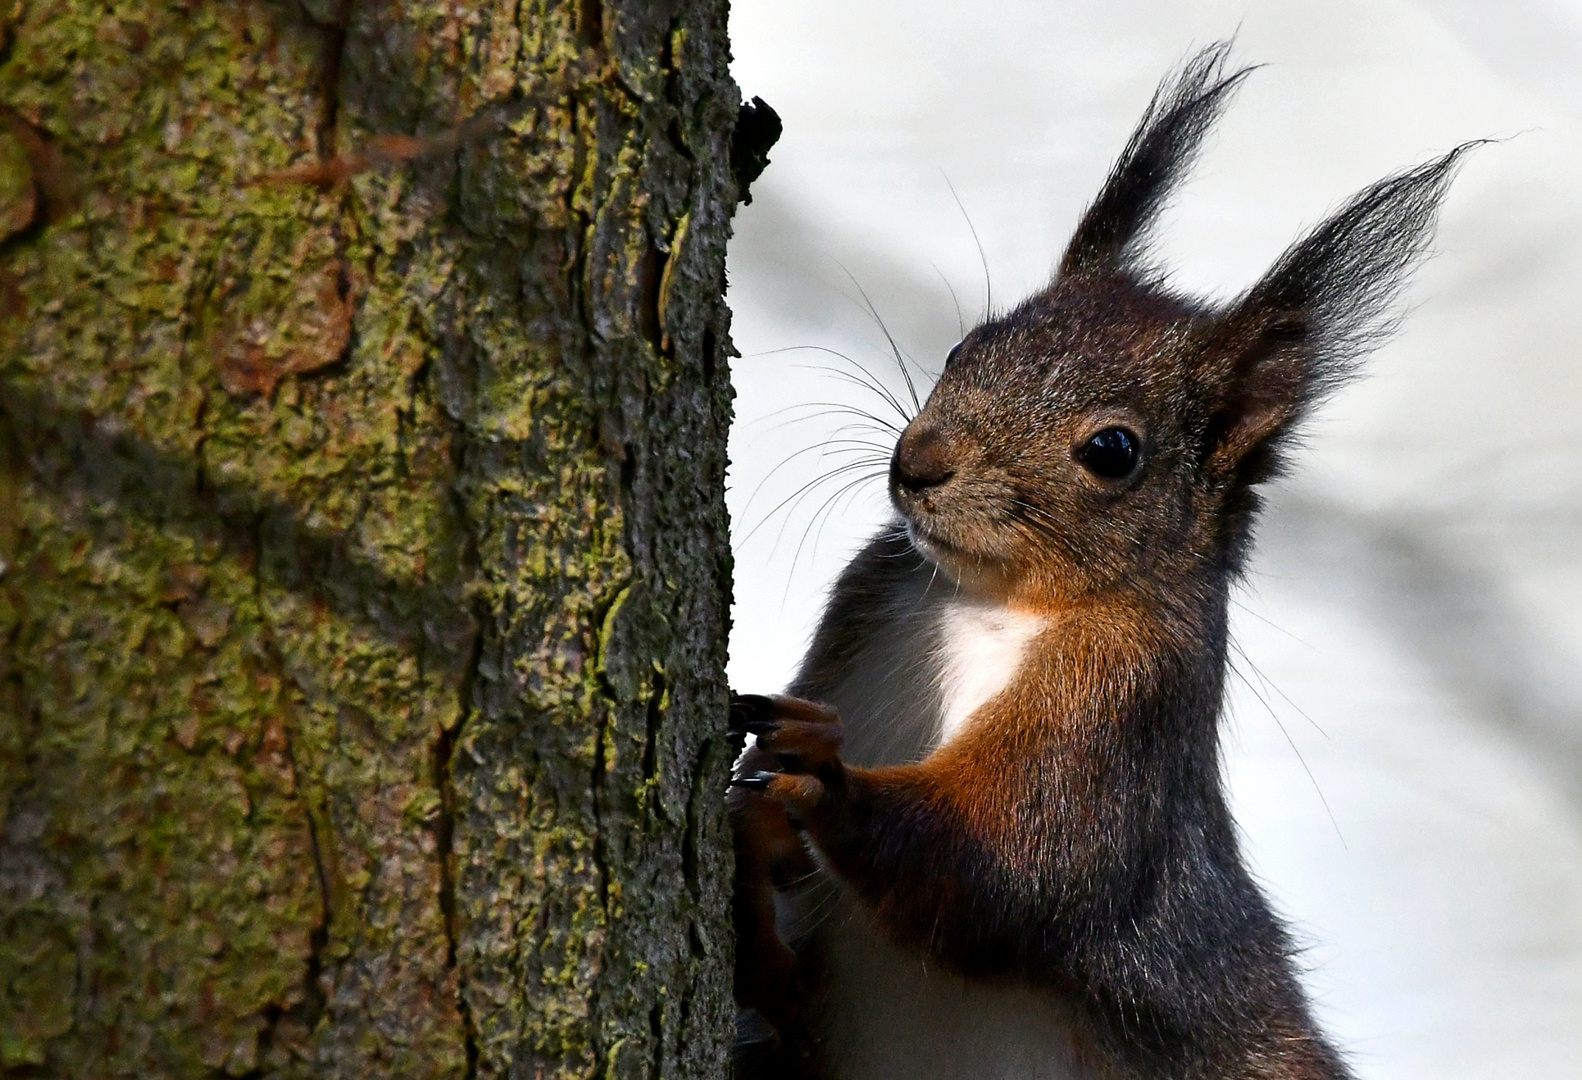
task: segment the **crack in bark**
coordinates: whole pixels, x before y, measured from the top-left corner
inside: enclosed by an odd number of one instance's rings
[[[604,38],[603,23],[603,7],[602,0],[579,0],[577,14],[577,27],[578,35],[584,45],[591,50],[599,50],[603,45]]]
[[[600,905],[604,915],[604,923],[607,928],[610,921],[609,887],[610,875],[604,825],[603,800],[607,762],[606,755],[606,744],[610,731],[610,708],[601,708],[599,712],[599,720],[595,738],[595,749],[591,780],[591,808],[594,826],[594,833],[591,851],[597,878]]]
[[[652,1042],[648,1072],[649,1080],[661,1080],[664,1054],[663,1003],[656,1003],[650,1008],[649,1019],[650,1037]]]
[[[711,765],[715,754],[716,737],[704,738],[700,751],[693,764],[692,782],[686,808],[681,852],[683,875],[689,892],[696,901],[702,898],[702,884],[699,872],[700,863],[698,849],[700,827],[700,801],[707,796],[706,780],[712,775]]]
[[[441,799],[436,835],[436,854],[439,861],[440,906],[446,937],[446,962],[456,981],[456,1008],[462,1021],[465,1062],[464,1080],[474,1080],[479,1075],[481,1048],[477,1023],[467,993],[468,984],[459,954],[463,930],[460,891],[454,849],[456,826],[460,817],[455,776],[455,751],[472,716],[484,650],[488,612],[481,605],[469,613],[471,628],[466,657],[460,666],[461,675],[456,692],[459,714],[452,729],[439,731],[434,748],[434,777]],[[447,410],[441,407],[436,411],[446,435],[452,477],[460,479],[470,474],[464,425]],[[475,579],[480,565],[476,530],[464,527],[460,530],[463,548],[459,553],[459,580]],[[469,515],[462,482],[452,483],[448,496],[456,522],[466,525]],[[411,386],[421,377],[434,378],[432,364],[426,362],[424,374],[414,373]]]
[[[433,751],[434,780],[440,795],[440,809],[435,821],[436,855],[438,860],[440,893],[438,898],[446,939],[446,964],[456,981],[456,1006],[462,1022],[464,1051],[466,1059],[466,1080],[477,1077],[479,1050],[476,1026],[466,991],[466,980],[459,960],[460,918],[453,846],[455,826],[458,814],[452,768],[455,748],[469,717],[474,682],[482,650],[482,635],[475,632],[458,695],[462,713],[450,729],[441,728],[436,738]]]
[[[303,998],[300,1009],[306,1031],[313,1032],[323,1015],[327,1003],[321,982],[324,957],[328,947],[333,915],[330,875],[319,834],[320,823],[311,798],[304,795],[302,799],[308,826],[308,839],[321,901],[320,924],[309,934],[309,953],[303,980]],[[286,758],[292,770],[293,781],[300,793],[303,787],[292,736],[288,729],[284,736]]]
[[[656,672],[645,708],[645,741],[642,766],[642,772],[645,780],[654,780],[659,776],[658,742],[663,720],[663,700],[668,688],[668,682],[664,675]]]
[[[314,21],[324,34],[324,49],[319,76],[319,86],[322,97],[320,114],[315,129],[316,152],[321,161],[328,161],[336,157],[340,104],[340,74],[345,52],[354,0],[339,0],[334,17],[328,22]],[[304,8],[309,19],[313,20],[312,12]]]
[[[259,1064],[240,1079],[266,1075],[265,1062],[273,1045],[276,1030],[280,1022],[295,1014],[305,1030],[312,1033],[323,1014],[326,1002],[321,982],[324,955],[328,947],[333,910],[331,889],[318,831],[319,823],[303,781],[303,771],[299,763],[292,730],[282,722],[285,759],[290,769],[295,801],[301,805],[307,826],[309,847],[320,901],[319,924],[308,933],[309,950],[301,983],[302,999],[295,1009],[275,1002],[267,1006],[261,1012],[265,1025],[258,1035],[256,1059]],[[266,549],[265,521],[262,515],[254,515],[251,525],[252,543],[260,561]],[[262,580],[254,576],[254,601],[262,607],[265,602]],[[276,666],[283,668],[284,662],[272,640],[267,649]],[[205,394],[197,422],[201,425],[207,398]]]
[[[599,710],[599,721],[591,782],[592,813],[594,829],[590,848],[597,879],[599,900],[605,934],[604,945],[608,944],[611,922],[609,890],[611,876],[608,858],[602,802],[606,761],[605,744],[610,725],[610,712],[608,708]],[[597,1040],[602,1027],[600,1020],[602,997],[599,991],[599,985],[596,981],[588,990],[587,1006],[592,1038]]]

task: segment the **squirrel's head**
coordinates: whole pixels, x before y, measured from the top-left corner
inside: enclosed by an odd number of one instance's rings
[[[1144,258],[1147,230],[1218,113],[1251,68],[1225,74],[1227,43],[1201,51],[1162,84],[1100,193],[1077,227],[1052,284],[1011,311],[974,329],[952,350],[936,386],[895,447],[890,470],[890,491],[919,549],[957,582],[1032,603],[1068,600],[1131,581],[1165,585],[1234,574],[1241,564],[1257,502],[1256,486],[1276,473],[1294,429],[1318,399],[1349,376],[1358,357],[1390,327],[1392,306],[1405,277],[1428,243],[1437,207],[1465,147],[1363,190],[1288,250],[1252,289],[1227,306],[1213,307],[1172,294]]]

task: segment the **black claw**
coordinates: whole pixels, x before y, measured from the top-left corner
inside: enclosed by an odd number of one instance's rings
[[[777,774],[765,771],[759,771],[749,774],[732,777],[729,783],[733,787],[741,787],[760,792],[766,790]]]
[[[769,722],[776,708],[772,699],[765,695],[747,694],[733,694],[730,707],[729,725],[732,730],[753,731],[752,725]]]
[[[780,721],[755,717],[742,722],[740,726],[741,731],[758,736],[766,736],[772,734],[781,728]]]

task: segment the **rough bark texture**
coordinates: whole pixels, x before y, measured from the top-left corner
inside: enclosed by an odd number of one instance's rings
[[[729,559],[722,494],[728,404],[723,259],[734,190],[727,161],[737,95],[728,75],[724,1],[190,0],[186,3],[0,0],[0,872],[0,1066],[8,1076],[706,1076],[721,1070],[730,1017],[723,663]]]

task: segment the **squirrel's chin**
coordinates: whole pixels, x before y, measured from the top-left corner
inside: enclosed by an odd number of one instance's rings
[[[904,518],[907,535],[914,549],[935,565],[953,575],[953,567],[972,557],[953,545],[933,534],[917,522],[909,518]]]
[[[1016,591],[1016,574],[999,559],[966,550],[938,537],[908,518],[906,524],[907,535],[916,551],[941,571],[951,584],[959,589],[988,596],[1001,596]]]

